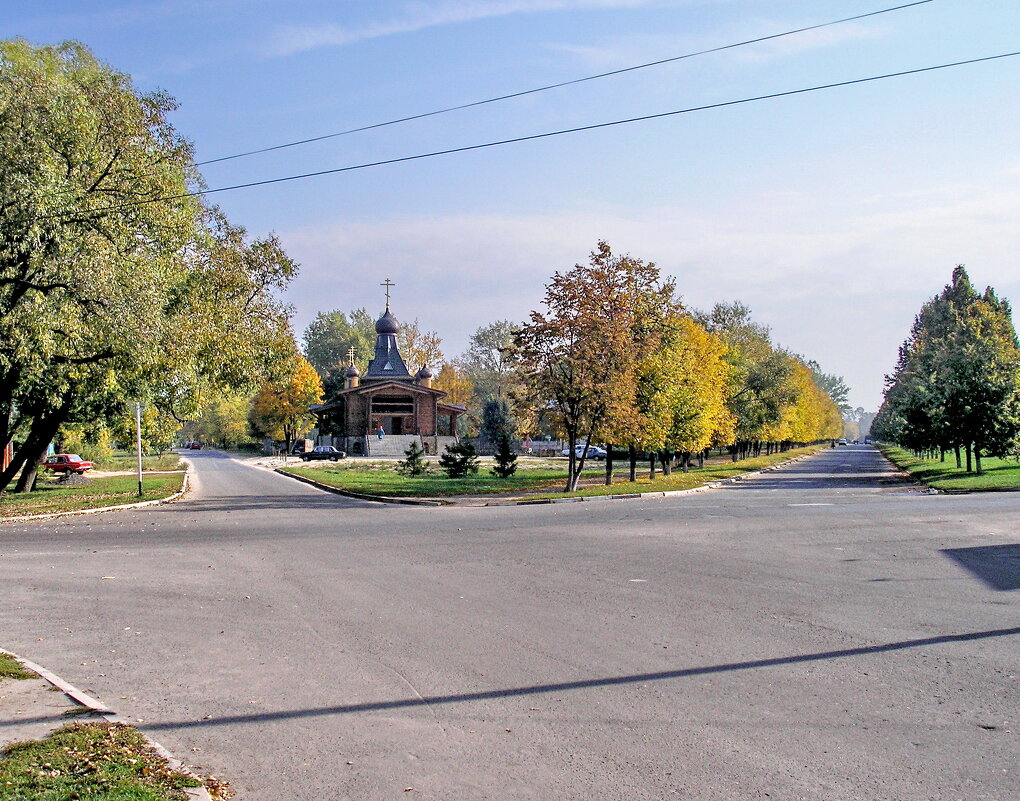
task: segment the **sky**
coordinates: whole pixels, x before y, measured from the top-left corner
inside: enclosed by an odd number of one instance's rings
[[[586,260],[598,241],[657,265],[694,309],[740,299],[780,345],[845,378],[852,404],[873,412],[881,402],[883,383],[922,303],[942,290],[956,264],[965,264],[973,282],[1015,302],[1020,298],[1020,150],[1019,57],[494,147],[215,194],[210,197],[254,237],[274,232],[302,268],[287,293],[298,337],[319,311],[384,308],[382,281],[392,279],[393,313],[441,335],[448,358],[461,354],[474,330],[495,320],[521,321],[539,306],[550,276]],[[112,67],[132,75],[139,91],[165,90],[181,105],[171,119],[202,161],[379,123],[887,8],[910,0],[218,0],[0,0],[0,39],[21,36],[38,45],[77,39]],[[209,188],[314,172],[742,99],[1020,50],[1020,4],[1013,0],[934,0],[882,15],[498,102],[201,167]]]

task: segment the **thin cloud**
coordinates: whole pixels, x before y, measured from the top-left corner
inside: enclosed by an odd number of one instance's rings
[[[400,13],[384,20],[349,25],[339,24],[321,24],[283,27],[265,49],[270,56],[285,56],[324,47],[342,47],[366,40],[413,32],[429,28],[509,15],[643,6],[652,4],[655,0],[445,0],[431,3],[419,2],[405,5]]]

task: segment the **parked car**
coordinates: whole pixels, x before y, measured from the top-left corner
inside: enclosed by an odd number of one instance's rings
[[[838,445],[843,446],[849,445],[846,439],[841,439],[838,441]]]
[[[872,438],[870,437],[865,437],[864,442],[865,445],[871,445],[872,443]]]
[[[93,469],[93,465],[90,461],[84,460],[77,454],[57,454],[47,458],[43,465],[44,468],[55,473],[70,473],[83,474],[87,471]]]
[[[203,447],[201,442],[195,441],[190,443],[189,443],[187,447],[194,450],[199,450]]]
[[[301,454],[302,461],[321,460],[325,460],[336,461],[340,459],[346,458],[346,453],[337,449],[333,446],[315,446],[311,451]]]
[[[607,453],[604,448],[594,445],[589,445],[587,448],[587,458],[595,460],[605,460]],[[584,454],[586,445],[579,445],[575,447],[575,454],[577,459],[581,459]],[[561,451],[561,456],[569,456],[569,449],[565,449]]]

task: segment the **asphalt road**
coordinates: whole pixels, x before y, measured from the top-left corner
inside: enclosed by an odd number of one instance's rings
[[[193,454],[199,480],[193,496],[173,506],[0,527],[0,642],[101,698],[188,761],[233,782],[240,801],[255,799],[622,799],[1013,800],[1020,797],[1018,714],[1020,698],[1020,493],[930,497],[896,481],[874,449],[848,446],[725,488],[688,496],[524,507],[442,508],[390,506],[341,498],[208,452]]]

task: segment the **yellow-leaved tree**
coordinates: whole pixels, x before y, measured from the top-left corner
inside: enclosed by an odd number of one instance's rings
[[[284,440],[288,453],[297,435],[311,427],[314,418],[310,410],[311,406],[320,402],[322,397],[322,385],[320,377],[312,365],[302,356],[295,352],[289,372],[285,372],[281,379],[265,383],[253,397],[249,420],[255,430],[275,440]]]

